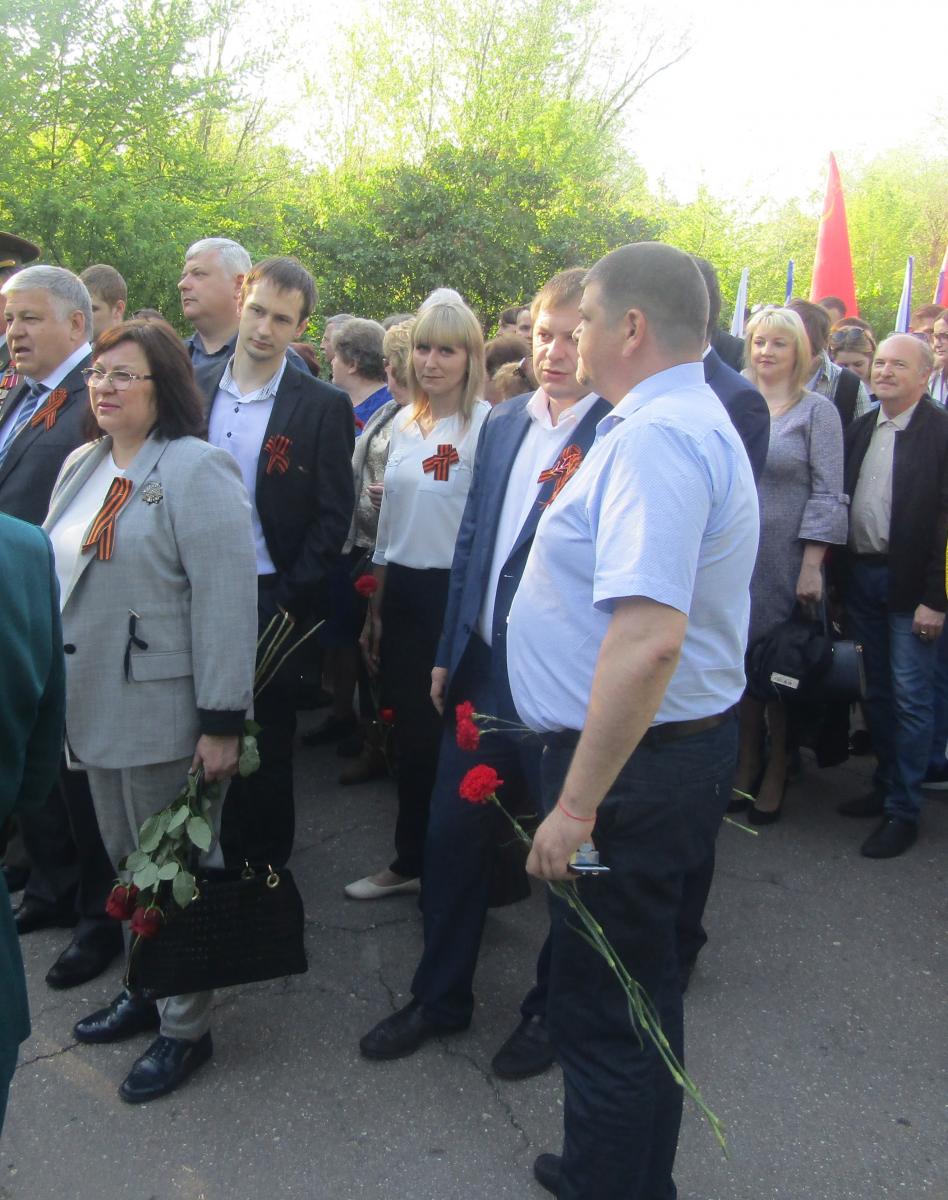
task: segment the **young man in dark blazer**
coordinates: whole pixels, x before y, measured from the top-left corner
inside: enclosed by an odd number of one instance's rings
[[[65,458],[87,438],[83,427],[89,411],[89,396],[81,371],[91,360],[92,309],[88,290],[74,274],[56,266],[34,265],[17,272],[2,287],[14,378],[6,377],[0,401],[0,510],[37,525],[45,519],[52,489]],[[85,773],[63,770],[45,805],[24,812],[19,823],[32,868],[23,899],[15,918],[20,934],[55,926],[78,926],[73,939],[45,977],[51,987],[74,987],[97,976],[121,950],[121,932],[103,909],[115,875],[101,841]]]
[[[287,359],[287,346],[302,334],[316,303],[316,289],[310,274],[293,258],[268,258],[247,273],[241,289],[240,321],[233,357],[198,370],[196,378],[209,403],[209,441],[235,455],[252,503],[257,557],[260,633],[277,613],[292,617],[297,635],[326,615],[327,581],[347,536],[354,503],[351,457],[355,438],[351,404],[343,392],[296,369]],[[292,850],[294,823],[292,752],[296,721],[292,671],[282,670],[255,701],[255,718],[260,725],[261,769],[248,779],[232,781],[223,811],[221,842],[227,861],[283,865]]]
[[[847,816],[879,816],[880,824],[861,846],[863,856],[886,859],[901,854],[915,842],[922,798],[921,786],[928,763],[934,720],[933,685],[937,642],[944,624],[946,604],[946,542],[948,538],[948,412],[932,403],[926,392],[933,362],[930,348],[913,335],[891,336],[878,347],[872,370],[872,385],[881,407],[856,419],[846,431],[845,488],[850,497],[850,533],[843,568],[844,593],[853,636],[863,645],[868,691],[862,706],[879,761],[872,793],[841,804],[838,810]]]
[[[483,427],[475,462],[473,480],[457,539],[443,633],[432,675],[432,699],[446,719],[425,849],[422,898],[425,944],[412,984],[412,1003],[377,1024],[359,1043],[364,1056],[384,1060],[412,1054],[430,1037],[467,1028],[473,1009],[472,985],[489,898],[498,813],[489,806],[476,807],[460,799],[457,785],[474,763],[494,765],[505,782],[499,797],[510,811],[538,814],[540,742],[517,731],[486,735],[476,754],[460,750],[455,739],[454,705],[469,699],[477,710],[518,724],[509,691],[506,666],[506,620],[541,514],[577,468],[595,437],[597,423],[611,408],[577,379],[573,331],[578,324],[583,268],[560,273],[543,288],[533,302],[533,365],[540,386],[535,394],[518,396],[496,407]],[[545,1020],[548,955],[544,949],[537,964],[537,982],[522,1003],[520,1023],[491,1063],[495,1072],[505,1078],[524,1078],[546,1069],[553,1061]],[[511,831],[503,826],[500,837],[509,841]]]

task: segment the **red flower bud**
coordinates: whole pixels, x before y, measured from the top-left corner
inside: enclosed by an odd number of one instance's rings
[[[138,906],[132,915],[130,929],[133,934],[143,938],[151,938],[156,936],[164,919],[164,914],[158,906],[150,905],[146,908]]]
[[[473,704],[469,701],[464,701],[456,706],[455,711],[456,722],[459,723],[466,720],[472,721],[475,714],[475,710]]]
[[[107,900],[105,908],[106,912],[110,917],[122,921],[131,919],[136,906],[136,898],[139,893],[139,889],[133,885],[120,884],[115,885]]]
[[[355,589],[359,595],[365,598],[369,598],[376,593],[379,587],[379,581],[374,575],[368,574],[363,574],[355,581],[354,585]]]
[[[456,740],[458,747],[465,751],[472,752],[478,749],[481,735],[476,725],[469,718],[458,721],[456,728]]]
[[[462,798],[474,804],[483,804],[496,797],[497,790],[503,785],[503,781],[494,768],[481,764],[470,769],[463,778],[459,787],[459,793]]]
[[[389,707],[385,707],[378,710],[378,715],[380,720],[383,724],[390,725],[394,723],[395,719],[395,713],[393,708]]]

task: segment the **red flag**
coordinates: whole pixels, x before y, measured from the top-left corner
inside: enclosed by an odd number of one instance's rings
[[[827,187],[819,230],[810,294],[810,301],[815,302],[830,295],[839,297],[846,304],[846,315],[859,315],[856,302],[852,262],[842,186],[835,156],[831,154]]]

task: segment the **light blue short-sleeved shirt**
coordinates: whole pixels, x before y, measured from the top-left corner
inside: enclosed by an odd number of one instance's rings
[[[696,719],[722,712],[737,702],[745,688],[744,664],[749,616],[749,585],[757,550],[759,523],[756,487],[746,452],[723,406],[704,381],[702,363],[679,365],[652,376],[630,392],[598,426],[596,442],[572,480],[542,517],[509,618],[507,652],[512,697],[524,722],[537,731],[583,728],[598,654],[617,599],[642,596],[688,614],[688,624],[680,660],[656,715],[655,723]]]

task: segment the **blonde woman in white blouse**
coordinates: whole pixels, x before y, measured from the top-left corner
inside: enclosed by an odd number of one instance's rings
[[[434,303],[420,312],[413,328],[408,380],[411,402],[394,420],[374,560],[380,588],[372,600],[362,642],[370,670],[381,672],[383,703],[394,710],[394,735],[398,782],[398,814],[395,833],[396,856],[389,867],[346,886],[345,894],[352,899],[372,899],[419,890],[423,851],[442,725],[430,699],[430,675],[440,635],[456,538],[471,482],[474,456],[480,429],[490,409],[484,399],[484,348],[482,332],[474,314],[463,303]]]

